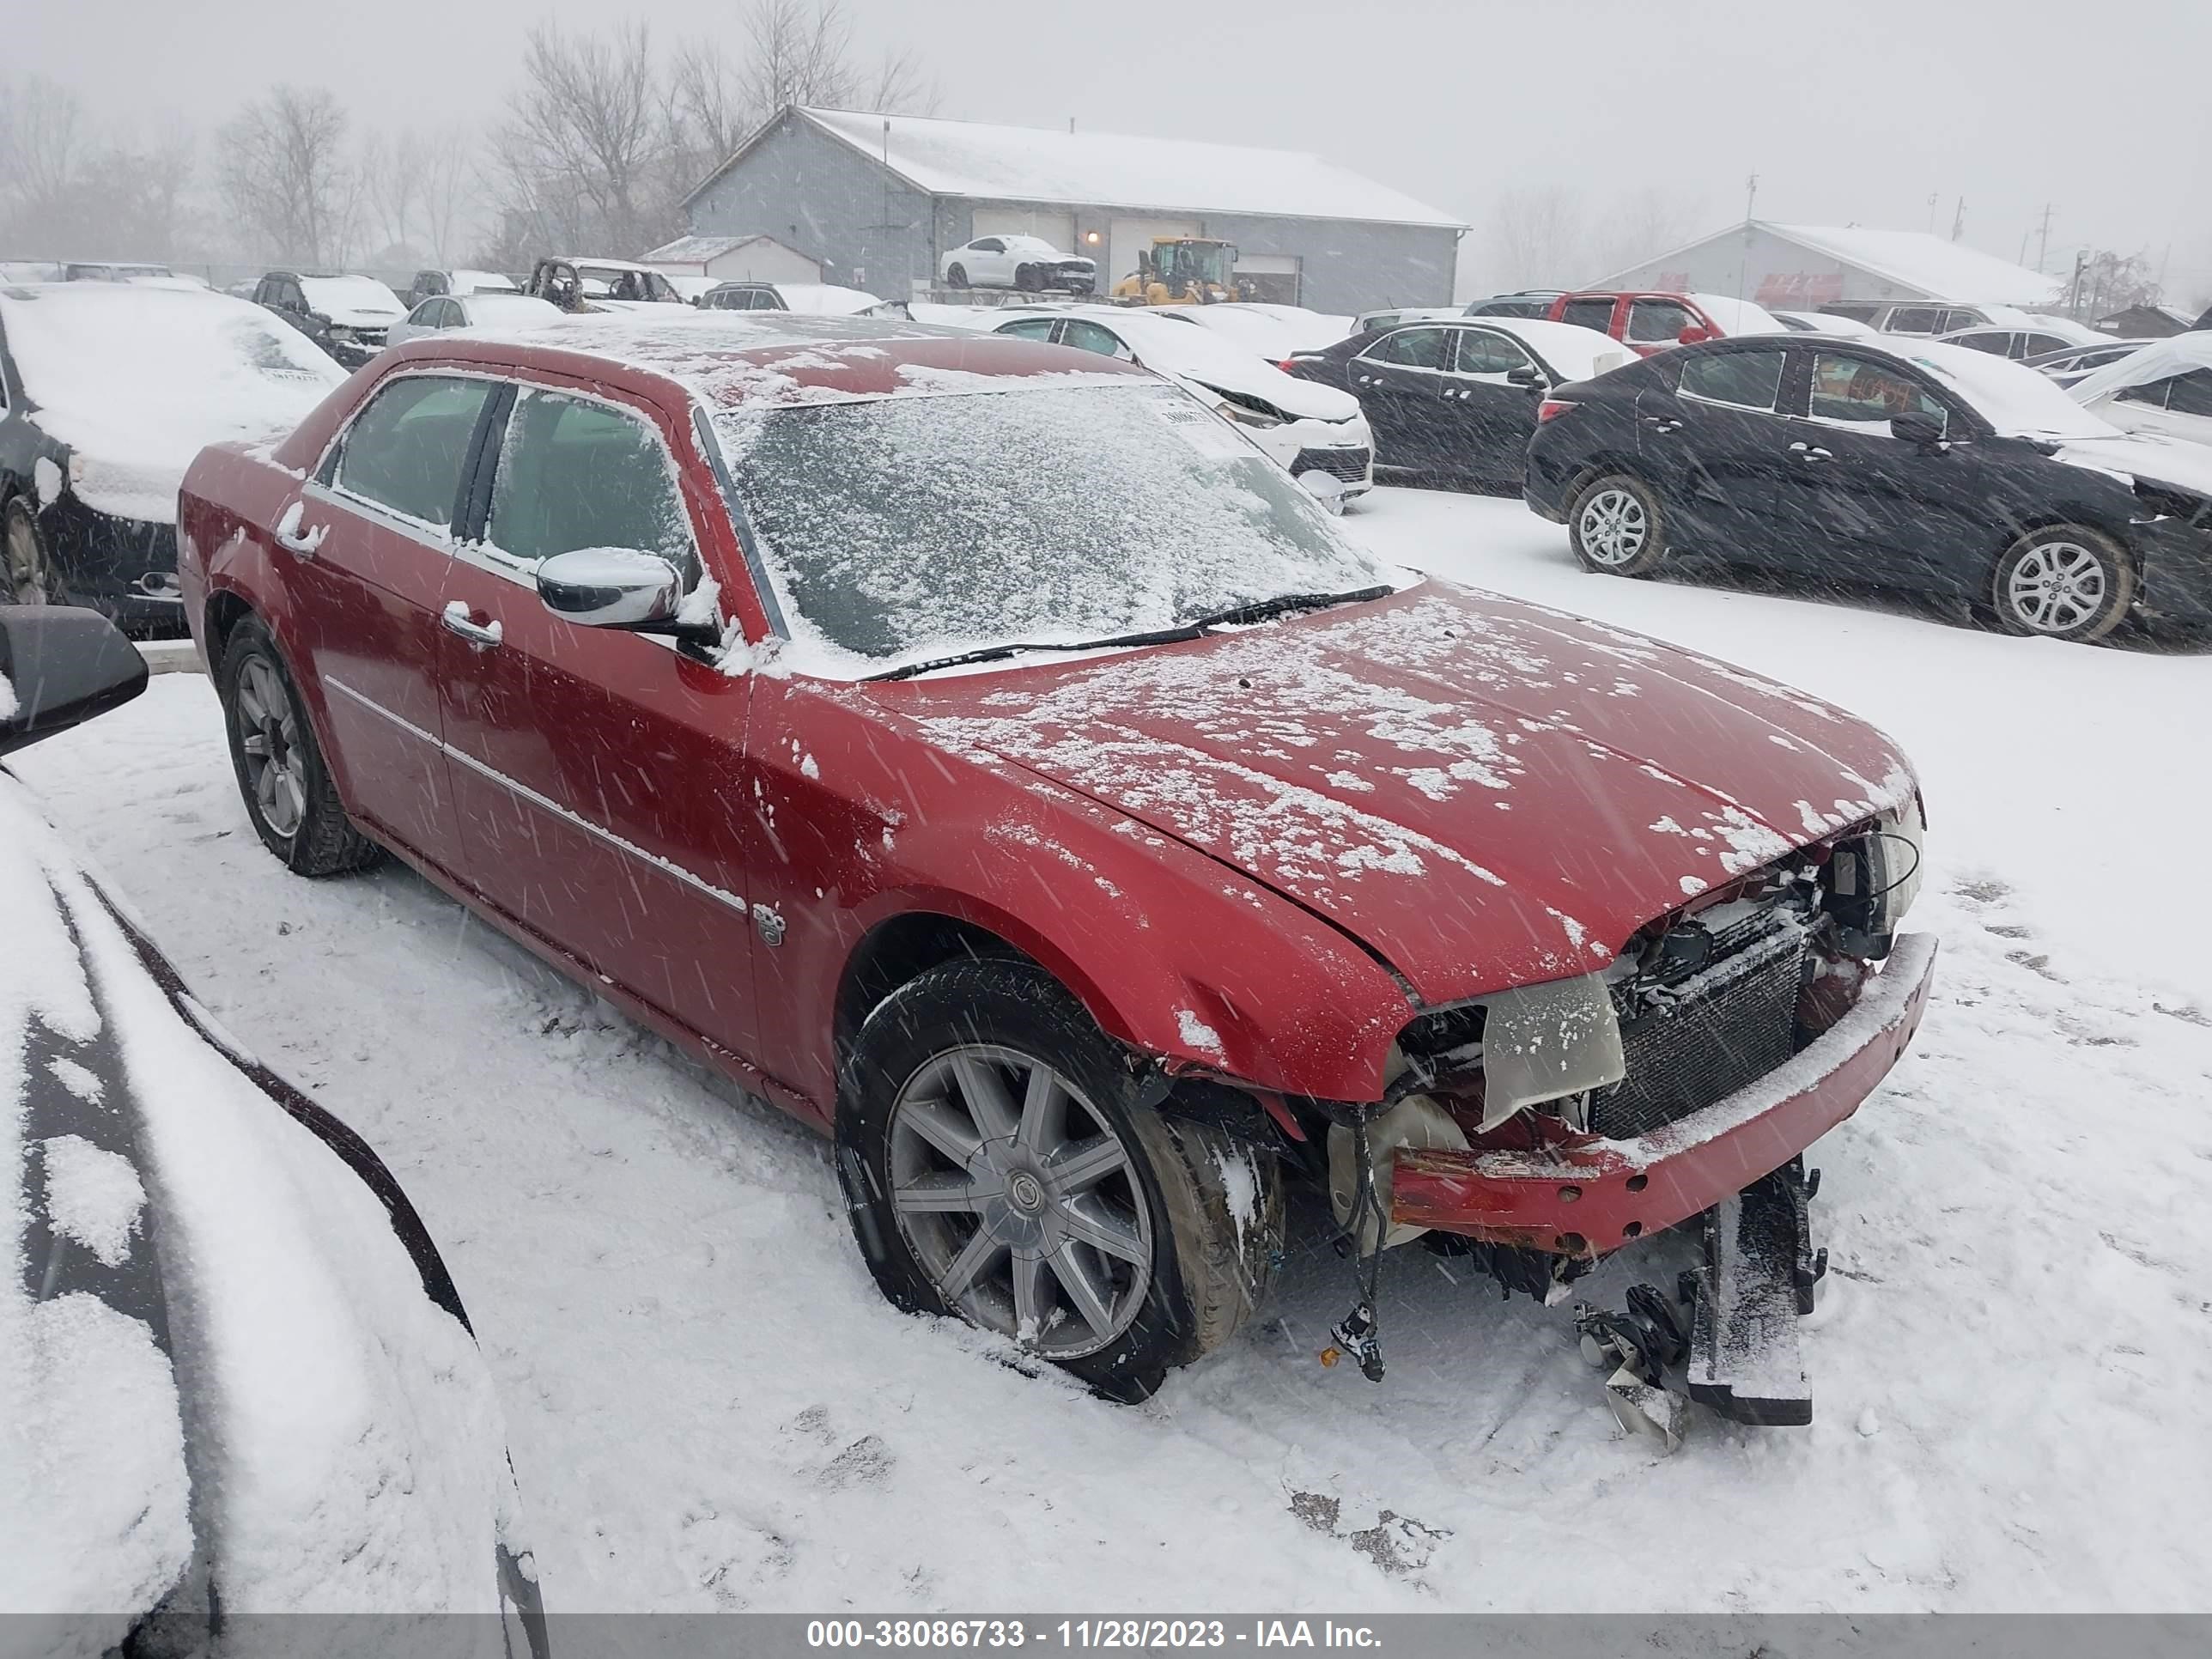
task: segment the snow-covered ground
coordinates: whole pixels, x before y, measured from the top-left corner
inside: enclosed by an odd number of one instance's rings
[[[2212,892],[2193,860],[2212,806],[2212,655],[2000,640],[1916,613],[1579,574],[1559,532],[1511,502],[1382,489],[1346,523],[1391,557],[1657,634],[1801,684],[1883,724],[1919,763],[1930,808],[1930,874],[1911,924],[1942,936],[1938,992],[1914,1051],[1866,1107],[1815,1150],[1826,1179],[1814,1215],[1835,1267],[1805,1337],[1819,1419],[1808,1431],[1744,1431],[1701,1414],[1671,1460],[1619,1435],[1559,1313],[1511,1302],[1416,1246],[1385,1258],[1386,1382],[1314,1361],[1351,1288],[1344,1264],[1312,1249],[1291,1261],[1271,1318],[1135,1409],[1017,1373],[963,1329],[895,1316],[879,1299],[847,1235],[823,1146],[793,1122],[708,1088],[691,1066],[399,870],[317,885],[290,878],[258,846],[238,804],[206,683],[168,675],[127,708],[12,762],[136,904],[218,1017],[371,1139],[398,1173],[445,1249],[496,1373],[550,1608],[1718,1609],[2206,1609],[2202,1540],[2212,1531]],[[1668,1240],[1597,1282],[1673,1281]]]

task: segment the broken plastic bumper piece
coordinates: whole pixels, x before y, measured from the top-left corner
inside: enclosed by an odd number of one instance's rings
[[[1536,1152],[1404,1148],[1397,1153],[1391,1193],[1392,1221],[1523,1248],[1583,1257],[1600,1256],[1721,1205],[1785,1164],[1856,1109],[1895,1065],[1915,1034],[1929,994],[1938,945],[1931,934],[1899,935],[1885,965],[1841,1020],[1784,1065],[1711,1105],[1634,1139],[1589,1140]]]

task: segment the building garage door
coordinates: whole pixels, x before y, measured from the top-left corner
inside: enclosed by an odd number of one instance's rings
[[[977,207],[974,211],[971,239],[994,235],[1030,235],[1042,239],[1065,252],[1072,250],[1074,233],[1073,212],[1063,210]]]
[[[1115,218],[1109,222],[1109,269],[1101,277],[1108,286],[1133,274],[1137,270],[1139,252],[1148,251],[1154,239],[1161,237],[1195,237],[1203,234],[1201,222],[1196,219],[1172,218]]]
[[[1299,304],[1300,257],[1240,253],[1235,270],[1238,286],[1249,300],[1287,305]]]

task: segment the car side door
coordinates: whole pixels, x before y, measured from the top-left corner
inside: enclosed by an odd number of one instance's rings
[[[1773,516],[1778,478],[1785,465],[1790,434],[1782,404],[1790,349],[1778,339],[1771,345],[1683,348],[1673,392],[1649,388],[1637,398],[1638,467],[1674,520],[1678,538],[1714,555],[1768,563],[1781,552],[1784,540]]]
[[[1793,565],[1808,572],[1849,580],[1942,591],[1978,588],[1983,568],[2002,532],[1986,500],[1976,438],[1986,434],[1976,417],[1894,357],[1842,347],[1808,345],[1800,349],[1805,373],[1792,391],[1787,464],[1780,474],[1777,517],[1789,532]],[[1941,442],[1925,445],[1894,434],[1891,420],[1909,413],[1940,422],[1946,435]]]
[[[1460,469],[1484,483],[1517,484],[1522,477],[1528,444],[1536,427],[1536,412],[1547,380],[1526,349],[1507,334],[1479,325],[1451,328],[1455,356],[1441,391],[1446,420],[1456,430]]]
[[[703,469],[690,426],[647,402],[550,378],[511,385],[473,472],[469,516],[441,595],[441,707],[465,846],[462,879],[511,924],[729,1054],[755,1053],[752,940],[741,827],[750,813],[740,770],[750,682],[649,634],[579,624],[550,611],[536,592],[536,568],[548,556],[589,547],[654,553],[675,566],[702,617],[715,617],[720,585],[703,551],[728,538],[727,514],[698,478]]]
[[[271,562],[282,578],[327,716],[327,757],[349,813],[406,853],[447,871],[455,866],[457,834],[436,686],[441,635],[438,626],[467,461],[487,417],[495,382],[477,376],[426,372],[397,374],[384,380],[337,436],[312,478],[273,525]]]
[[[971,283],[989,285],[1004,285],[1011,283],[1011,262],[1006,254],[1003,240],[996,236],[975,239],[968,246],[968,273]]]
[[[1411,325],[1392,330],[1371,344],[1351,365],[1351,391],[1358,399],[1375,434],[1376,463],[1386,467],[1424,472],[1451,471],[1458,460],[1456,434],[1448,430],[1443,396],[1445,368],[1451,361],[1451,331],[1440,325]]]
[[[2110,398],[2100,411],[2115,423],[2132,431],[2157,433],[2212,445],[2212,370],[2199,369],[2124,388]]]

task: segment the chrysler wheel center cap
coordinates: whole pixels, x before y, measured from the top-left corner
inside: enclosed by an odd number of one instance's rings
[[[1045,1195],[1042,1186],[1034,1176],[1025,1171],[1015,1173],[1007,1182],[1007,1194],[1010,1200],[1018,1209],[1033,1213],[1043,1208]]]

